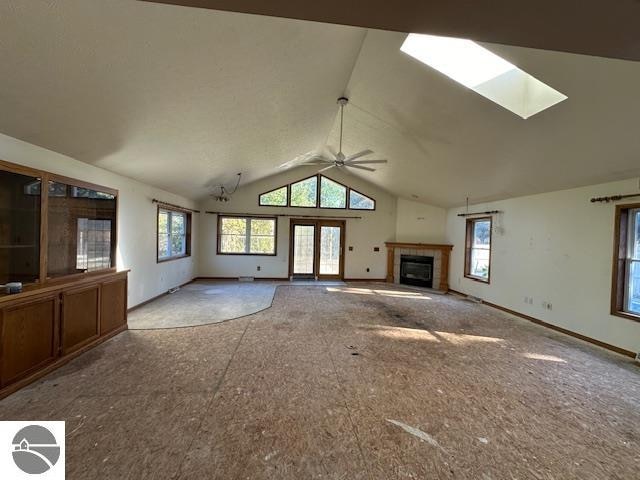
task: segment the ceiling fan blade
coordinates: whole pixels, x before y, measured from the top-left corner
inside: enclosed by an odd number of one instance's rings
[[[361,157],[365,156],[375,152],[369,149],[365,149],[365,150],[349,156],[345,158],[345,162],[351,162],[351,161]]]
[[[373,172],[377,171],[374,169],[358,165],[348,164],[344,166],[350,168],[360,169],[372,172]]]
[[[315,151],[312,151],[299,155],[293,159],[280,165],[279,168],[285,169],[294,167],[307,162],[317,159],[321,159],[324,158],[320,155],[318,155]]]
[[[337,167],[335,166],[337,165],[333,164],[329,166],[321,169],[318,172],[318,173],[326,171],[332,168]]]
[[[380,160],[375,159],[377,160],[359,160],[353,161],[348,163],[348,165],[353,165],[372,164],[384,164],[388,163],[388,160],[378,159]]]

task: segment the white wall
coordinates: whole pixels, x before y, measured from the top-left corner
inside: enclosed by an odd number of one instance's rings
[[[449,242],[454,244],[451,260],[450,281],[451,288],[581,334],[635,352],[640,351],[640,323],[609,314],[610,305],[615,204],[590,204],[590,197],[638,192],[638,180],[630,180],[487,203],[471,207],[472,211],[499,210],[503,212],[495,217],[492,248],[491,281],[488,285],[464,278],[463,271],[464,260],[465,220],[456,216],[465,209],[449,209],[447,220],[447,233]],[[552,303],[553,309],[549,311],[540,306],[543,301]],[[534,305],[524,304],[524,296],[534,297]]]
[[[396,233],[396,241],[400,242],[419,243],[432,243],[439,244],[446,243],[446,220],[447,212],[445,209],[398,197],[397,206]]]
[[[121,269],[130,269],[128,298],[129,308],[162,293],[174,286],[189,282],[195,275],[196,256],[156,264],[156,224],[157,206],[150,201],[154,198],[188,207],[193,207],[193,202],[184,198],[87,164],[31,144],[0,134],[0,159],[11,162],[101,185],[119,190],[118,205],[118,234],[117,267]],[[192,242],[197,242],[198,214],[194,214],[193,222],[194,228]],[[197,245],[192,243],[192,251],[197,253]]]
[[[345,278],[361,278],[382,279],[386,277],[386,254],[385,241],[393,241],[395,236],[396,214],[396,197],[355,176],[331,170],[327,172],[326,176],[347,185],[376,200],[376,211],[264,207],[257,206],[259,194],[312,175],[317,172],[317,167],[291,169],[290,170],[239,188],[228,203],[223,203],[208,199],[198,206],[202,210],[247,214],[279,214],[329,216],[360,216],[362,219],[350,219],[346,221],[345,252]],[[217,228],[217,215],[200,214],[200,266],[199,275],[206,277],[231,277],[246,276],[276,278],[288,278],[289,244],[289,217],[279,217],[278,222],[277,256],[232,256],[216,254]],[[380,252],[374,252],[374,247],[379,247]],[[348,246],[353,246],[353,251],[349,251]],[[257,266],[261,266],[261,271],[257,271]]]

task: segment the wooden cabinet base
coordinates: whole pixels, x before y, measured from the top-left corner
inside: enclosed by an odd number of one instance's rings
[[[127,329],[127,272],[108,271],[67,282],[57,282],[10,296],[0,296],[0,399],[34,381],[109,338]]]
[[[89,343],[67,355],[58,359],[52,363],[32,374],[18,381],[0,389],[0,399],[4,398],[32,383],[69,362],[89,350],[122,332],[128,329],[127,325],[124,325]]]

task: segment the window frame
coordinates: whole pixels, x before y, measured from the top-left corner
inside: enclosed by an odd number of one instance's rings
[[[376,199],[336,180],[326,175],[317,172],[316,174],[303,178],[258,194],[258,207],[283,208],[296,208],[313,209],[336,210],[340,210],[367,211],[371,212],[377,210],[377,203]],[[291,194],[293,185],[310,179],[316,177],[317,186],[315,206],[295,206],[291,205]],[[345,207],[322,207],[321,205],[322,177],[341,186],[346,189],[346,200]],[[287,200],[286,205],[264,205],[260,200],[262,195],[278,190],[283,188],[287,188]],[[369,199],[373,202],[373,209],[361,208],[355,208],[350,206],[351,191]]]
[[[629,228],[631,214],[640,210],[640,203],[624,204],[616,205],[614,229],[614,243],[612,263],[611,310],[610,311],[611,315],[626,318],[635,321],[640,322],[640,314],[628,311],[627,307],[628,297],[627,298],[629,284],[628,279],[630,271],[630,263],[639,261],[629,258],[629,243],[633,234]]]
[[[308,177],[303,178],[292,182],[287,185],[288,196],[287,207],[292,208],[316,209],[320,208],[320,187],[321,189],[320,180],[320,174],[315,174]],[[315,205],[311,206],[294,206],[291,204],[292,200],[293,185],[312,179],[312,178],[316,178],[316,194]],[[284,207],[278,207],[281,208],[286,208]]]
[[[275,257],[278,253],[278,216],[242,215],[233,215],[217,214],[218,220],[217,218],[216,251],[217,255],[242,256],[264,256]],[[226,218],[232,218],[249,220],[248,225],[250,230],[250,221],[254,219],[263,220],[272,220],[274,223],[274,253],[231,252],[222,252],[221,247],[221,242],[222,234],[221,230],[222,226],[222,220]],[[250,246],[250,240],[251,236],[250,233],[245,237],[248,239],[247,245]],[[311,208],[309,207],[300,207],[303,208]]]
[[[156,263],[162,263],[186,258],[191,256],[191,237],[192,215],[190,211],[158,204],[157,208],[156,217]],[[160,231],[159,230],[159,218],[161,210],[171,213],[175,213],[184,214],[186,219],[185,232],[185,253],[183,254],[164,257],[160,257],[159,244]]]
[[[288,184],[258,194],[258,205],[261,207],[284,208],[289,207],[290,191],[290,185]],[[262,203],[261,198],[262,196],[282,189],[286,189],[286,201],[284,205],[271,205]],[[304,208],[309,208],[308,206]]]
[[[349,210],[360,211],[375,211],[377,207],[377,204],[375,199],[355,189],[351,188],[348,189],[347,202],[347,207]],[[351,193],[352,191],[356,193],[373,201],[373,209],[359,208],[355,208],[350,206],[351,201],[350,203]]]
[[[349,201],[351,189],[346,185],[338,181],[324,175],[318,173],[318,208],[322,209],[335,210],[345,210],[349,209]],[[340,186],[345,189],[345,197],[344,195],[345,203],[345,207],[323,207],[321,203],[322,201],[322,180],[323,178]]]
[[[465,228],[466,232],[465,239],[464,277],[484,284],[490,284],[491,274],[491,269],[493,244],[492,240],[493,226],[493,218],[490,216],[477,217],[467,218]],[[475,223],[486,221],[489,221],[489,258],[488,273],[486,278],[471,274],[471,261],[473,248],[474,229]]]

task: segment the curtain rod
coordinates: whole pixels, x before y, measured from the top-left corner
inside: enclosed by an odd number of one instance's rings
[[[461,213],[456,216],[463,217],[479,215],[489,215],[498,214],[502,212],[498,210],[494,210],[490,211],[479,212],[469,213]]]
[[[162,206],[164,206],[173,208],[185,211],[196,213],[200,213],[200,211],[198,210],[193,209],[177,205],[159,200],[154,198],[153,200],[152,198],[152,203],[156,203]]]
[[[614,201],[622,200],[622,199],[638,197],[640,196],[640,192],[636,194],[623,194],[604,197],[599,197],[591,198],[591,203],[602,202],[608,203]]]
[[[206,214],[234,216],[261,217],[285,217],[302,218],[325,219],[362,219],[362,216],[325,216],[311,215],[277,214],[236,213],[229,212],[211,211],[205,211]]]

